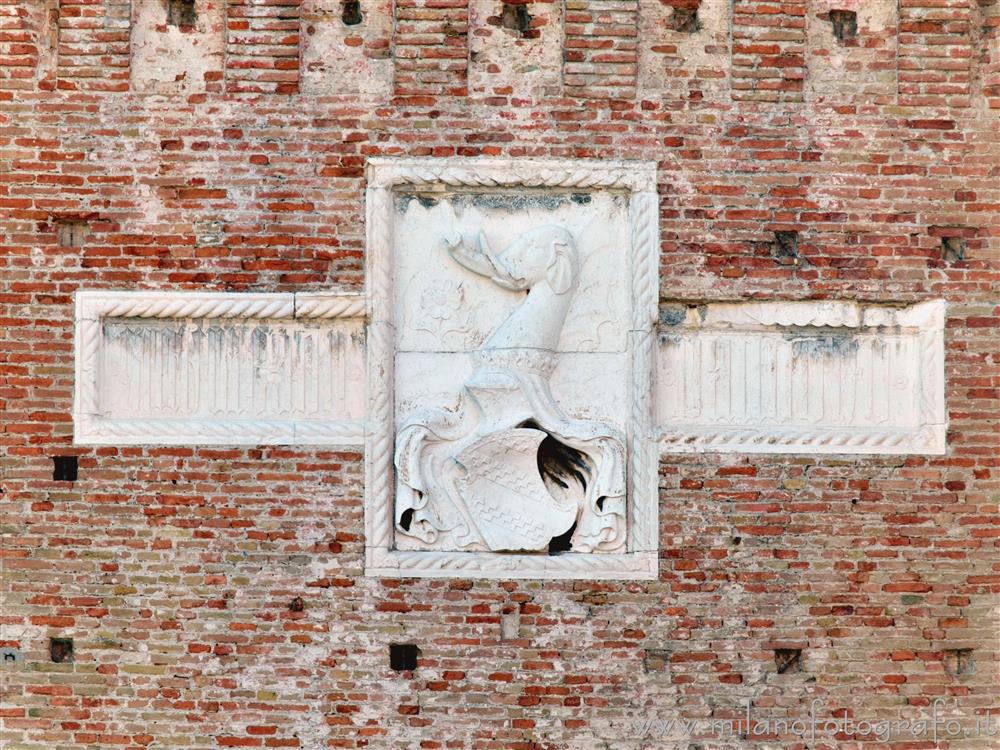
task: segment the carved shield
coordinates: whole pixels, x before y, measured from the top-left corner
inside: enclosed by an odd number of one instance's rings
[[[537,550],[545,548],[553,537],[564,533],[572,526],[577,514],[576,503],[560,504],[551,495],[542,481],[537,464],[538,447],[547,435],[540,430],[516,428],[490,434],[474,443],[456,456],[456,460],[465,471],[457,486],[473,523],[489,549],[494,551]]]

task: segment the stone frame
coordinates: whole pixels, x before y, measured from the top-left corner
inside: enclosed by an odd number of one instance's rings
[[[186,417],[173,418],[107,419],[100,412],[98,380],[104,320],[110,318],[305,320],[364,317],[365,303],[363,295],[350,293],[215,293],[148,291],[78,291],[75,296],[75,329],[74,442],[79,445],[258,445],[321,445],[354,446],[363,444],[365,434],[365,420],[225,419]]]
[[[470,158],[435,159],[373,158],[367,164],[366,213],[366,289],[369,307],[368,350],[368,432],[365,448],[365,572],[367,576],[582,579],[654,579],[658,577],[658,448],[653,435],[652,409],[655,333],[658,305],[659,220],[655,162],[544,159]],[[394,409],[393,194],[396,190],[498,189],[511,187],[563,189],[614,189],[629,194],[629,246],[632,307],[628,336],[631,359],[628,495],[628,552],[620,554],[590,554],[534,555],[475,552],[406,551],[394,550],[393,508],[395,500],[394,455],[395,421]]]

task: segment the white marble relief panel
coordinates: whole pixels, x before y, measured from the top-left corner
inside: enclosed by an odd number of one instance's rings
[[[668,308],[660,331],[656,405],[664,452],[704,451],[842,453],[944,453],[943,302],[931,301],[900,308],[835,301],[725,304]]]
[[[439,196],[398,192],[395,200],[397,262],[394,271],[397,304],[395,389],[397,406],[396,471],[397,549],[509,552],[548,551],[555,536],[572,534],[566,551],[617,552],[625,550],[626,422],[591,421],[567,412],[564,403],[594,401],[586,370],[604,371],[607,382],[624,384],[629,379],[629,361],[625,351],[630,305],[622,292],[628,279],[627,258],[614,234],[627,220],[626,196],[608,192],[583,194],[490,191]],[[425,391],[426,383],[455,375],[459,368],[469,371],[434,400]],[[402,358],[418,362],[428,375],[413,378]],[[621,353],[600,352],[603,328],[618,334],[603,346]],[[550,448],[563,457],[548,467],[543,456]],[[409,351],[408,337],[424,339],[419,351]]]
[[[656,228],[655,171],[652,165],[549,160],[385,160],[370,163],[368,194],[368,277],[372,296],[371,409],[386,416],[385,429],[370,436],[367,454],[366,526],[370,544],[365,568],[373,575],[453,575],[461,571],[492,577],[651,577],[656,571],[655,447],[651,435],[652,324],[655,318]]]
[[[363,303],[358,296],[300,295],[299,306],[293,294],[252,295],[228,294],[82,292],[78,294],[78,337],[76,437],[77,443],[158,444],[357,443],[363,439],[365,411]]]

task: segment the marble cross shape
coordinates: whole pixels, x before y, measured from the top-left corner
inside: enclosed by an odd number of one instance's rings
[[[368,164],[365,291],[258,294],[82,291],[76,294],[75,441],[80,444],[265,444],[365,446],[366,572],[371,575],[558,578],[653,578],[658,574],[658,459],[673,452],[798,453],[944,453],[944,302],[930,299],[869,304],[853,301],[677,299],[659,283],[659,219],[656,164],[645,162],[461,158],[457,159],[374,159]]]

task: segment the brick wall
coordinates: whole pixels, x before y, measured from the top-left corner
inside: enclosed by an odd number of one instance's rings
[[[530,103],[531,96],[558,95],[561,90],[561,68],[564,5],[559,0],[541,0],[519,4],[526,10],[519,18],[516,4],[505,4],[492,0],[473,0],[470,4],[470,93],[474,96],[509,97],[512,106],[523,106]],[[495,97],[490,104],[499,107],[502,100]],[[519,28],[519,19],[525,23],[526,29]]]
[[[567,0],[565,17],[563,82],[568,95],[584,98],[633,98],[637,73],[637,32],[638,14],[637,3],[629,0]]]
[[[361,2],[362,24],[344,26],[338,4],[230,0],[217,24],[192,29],[209,60],[170,59],[150,73],[149,37],[168,58],[172,31],[139,24],[140,3],[9,0],[0,6],[0,502],[3,568],[0,643],[24,657],[1,666],[3,742],[10,748],[420,747],[425,748],[860,747],[862,738],[820,733],[816,744],[782,731],[725,739],[645,724],[648,720],[736,718],[752,699],[755,720],[819,718],[930,719],[932,707],[971,730],[976,717],[1000,712],[998,397],[1000,393],[1000,135],[996,4],[955,0],[895,4],[735,2],[730,13],[711,0],[694,3],[702,27],[683,32],[670,26],[678,3],[566,2],[561,18],[548,3],[528,3],[539,38],[490,22],[504,11],[466,0],[397,0],[390,20],[385,4]],[[949,447],[946,456],[669,456],[660,461],[661,576],[656,582],[505,582],[363,578],[362,465],[358,452],[297,448],[85,448],[72,446],[73,294],[77,289],[358,290],[363,282],[363,163],[371,155],[529,154],[659,161],[662,301],[831,298],[909,302],[943,296],[949,303],[946,358]],[[829,9],[857,11],[857,40],[844,46],[833,37]],[[413,643],[421,650],[416,672],[390,670],[390,643]],[[775,230],[799,232],[798,258],[774,253]],[[78,456],[77,481],[55,481],[53,457]],[[53,663],[48,639],[73,638],[74,661]],[[898,750],[936,747],[925,734],[880,744]],[[801,649],[800,665],[778,673],[775,649]],[[946,236],[966,238],[964,259],[943,256]],[[187,69],[213,73],[192,89],[173,83]],[[997,736],[935,745],[988,750]]]
[[[922,106],[948,105],[956,107],[967,107],[970,103],[974,31],[972,27],[976,13],[975,3],[970,3],[965,0],[906,0],[900,3],[899,72],[900,103]]]
[[[806,26],[806,2],[741,1],[733,4],[731,75],[734,100],[770,102],[797,102],[802,100],[805,72]]]
[[[29,91],[35,88],[40,77],[52,75],[58,38],[56,9],[53,2],[20,3],[13,0],[7,0],[0,4],[0,89],[21,89]]]
[[[227,0],[227,25],[225,58],[227,91],[235,93],[269,93],[290,94],[298,92],[299,72],[299,36],[300,0]]]
[[[132,10],[130,84],[131,91],[136,94],[195,95],[204,92],[220,92],[223,78],[223,62],[226,49],[225,21],[226,7],[225,0],[199,0],[193,3],[194,16],[192,24],[173,23],[164,0],[133,0]]]
[[[689,98],[697,102],[707,98],[718,99],[728,94],[730,82],[729,67],[732,6],[727,0],[707,0],[693,3],[689,0],[676,0],[676,4],[666,4],[658,0],[645,0],[639,7],[639,86],[644,95],[661,95],[673,98]]]
[[[357,4],[358,17],[353,17],[348,7],[345,20],[345,5],[342,0],[310,0],[303,3],[302,92],[311,96],[347,94],[383,98],[391,94],[393,65],[390,49],[393,23],[392,0],[366,0]],[[349,69],[354,75],[344,75]]]
[[[983,2],[979,4],[979,16],[974,21],[979,27],[972,30],[978,38],[978,60],[974,60],[974,69],[978,74],[981,85],[980,92],[990,108],[1000,108],[1000,2]]]
[[[898,85],[897,66],[898,46],[897,42],[898,12],[896,0],[883,0],[847,2],[835,0],[821,0],[810,4],[807,14],[807,57],[806,98],[812,100],[820,99],[840,107],[866,107],[893,104],[896,99]],[[837,28],[837,20],[853,24],[853,28]],[[854,16],[840,16],[845,11]]]
[[[469,0],[399,0],[395,5],[395,19],[394,54],[396,61],[396,94],[401,96],[434,95],[448,95],[463,96],[468,90],[468,12]]]
[[[131,9],[130,0],[60,0],[57,5],[58,28],[57,32],[58,87],[68,91],[89,91],[128,92],[129,62],[129,33]]]

